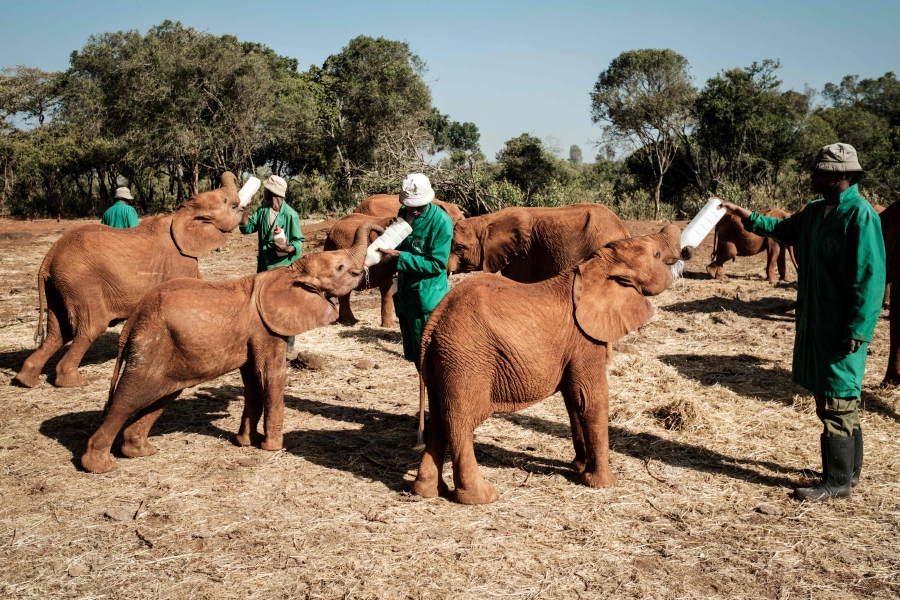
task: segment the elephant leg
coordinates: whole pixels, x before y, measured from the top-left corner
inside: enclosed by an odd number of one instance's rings
[[[889,326],[889,339],[890,337],[887,372],[881,385],[895,385],[900,384],[900,286],[895,287],[891,284],[890,299]],[[898,309],[896,316],[893,308],[896,305]]]
[[[766,248],[767,256],[766,277],[767,281],[772,282],[779,281],[776,272],[776,265],[783,276],[783,257],[779,260],[781,253],[779,244],[773,240],[769,239],[768,238]]]
[[[616,479],[609,467],[608,408],[608,387],[605,370],[605,356],[586,356],[578,365],[570,364],[564,386],[567,402],[572,404],[582,427],[586,458],[585,468],[580,477],[581,482],[591,487],[603,487],[615,485]]]
[[[264,438],[260,444],[260,448],[267,451],[275,451],[283,449],[284,397],[285,374],[284,361],[284,345],[280,344],[279,361],[280,369],[276,366],[271,366],[265,370],[267,377],[263,383],[264,433]]]
[[[239,369],[243,380],[245,401],[239,432],[234,438],[234,442],[240,446],[248,446],[261,444],[263,437],[258,432],[258,425],[263,412],[263,394],[261,385],[253,364],[249,362]]]
[[[58,310],[62,309],[63,320],[67,319],[64,308],[48,303],[46,336],[38,348],[26,360],[13,382],[24,387],[33,388],[39,383],[40,374],[48,360],[66,343],[72,339],[71,331],[66,320],[61,323]]]
[[[724,270],[724,264],[730,260],[733,260],[737,254],[737,249],[734,243],[724,241],[720,237],[718,245],[714,253],[713,261],[705,268],[712,278],[719,280],[727,280],[728,278]]]
[[[453,478],[455,488],[453,492],[454,499],[463,504],[485,504],[494,502],[499,498],[499,494],[482,476],[475,457],[473,436],[474,430],[484,419],[459,418],[454,419],[452,414],[445,425],[448,433],[451,457],[453,465]]]
[[[137,411],[149,406],[159,399],[158,392],[154,391],[153,386],[147,384],[143,377],[126,372],[121,378],[113,397],[107,405],[102,424],[88,441],[87,449],[81,459],[81,464],[87,471],[95,473],[103,473],[113,470],[118,466],[110,458],[110,450],[116,436],[130,415]]]
[[[787,269],[786,262],[788,253],[788,249],[786,246],[779,244],[779,252],[777,260],[777,266],[779,278],[779,281],[787,281]]]
[[[107,329],[108,319],[99,319],[96,315],[92,315],[81,324],[73,326],[74,334],[74,339],[69,349],[57,365],[56,370],[56,377],[54,383],[55,387],[77,387],[87,385],[87,381],[78,371],[81,360],[94,341]]]
[[[339,320],[342,324],[349,325],[355,325],[358,321],[353,314],[350,303],[350,294],[348,293],[347,295],[338,297],[339,309]]]
[[[136,420],[123,431],[124,442],[122,448],[122,453],[129,458],[151,456],[159,450],[148,441],[148,435],[151,428],[162,412],[164,408],[180,395],[182,390],[166,395],[140,411]]]
[[[580,418],[577,413],[576,399],[569,394],[567,390],[563,390],[563,396],[569,417],[572,434],[572,438],[575,452],[575,457],[571,464],[572,468],[578,473],[584,473],[587,461],[587,452]]]
[[[393,277],[389,277],[379,283],[379,288],[381,295],[381,326],[385,328],[392,328],[397,325],[394,308],[393,295],[391,291]]]
[[[890,302],[891,290],[892,286],[891,282],[887,282],[885,288],[885,292],[884,292],[882,308],[890,308]]]
[[[430,394],[429,406],[430,418],[427,426],[426,445],[415,480],[412,486],[412,492],[424,498],[431,498],[449,493],[449,489],[442,474],[447,447],[446,429],[436,400],[432,401],[435,396]]]

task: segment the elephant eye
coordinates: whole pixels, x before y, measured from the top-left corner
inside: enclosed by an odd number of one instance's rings
[[[658,249],[655,253],[654,257],[657,259],[661,258],[661,253]]]
[[[338,272],[340,272],[344,270],[344,265],[342,264],[340,264],[337,269]]]

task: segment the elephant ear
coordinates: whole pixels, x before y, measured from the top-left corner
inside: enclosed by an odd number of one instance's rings
[[[335,321],[338,315],[331,304],[321,295],[303,286],[303,279],[295,269],[289,267],[276,269],[257,275],[254,283],[257,308],[261,318],[268,328],[275,333],[284,336],[293,336],[317,327],[327,325]]]
[[[209,216],[188,205],[183,205],[174,213],[171,228],[171,233],[176,245],[182,254],[196,258],[200,257],[224,245],[227,240],[226,235],[219,230]]]
[[[527,249],[531,238],[533,220],[531,216],[525,209],[505,209],[498,213],[492,223],[486,228],[482,238],[483,256],[482,268],[485,272],[494,273],[498,272],[508,265],[511,259]]]
[[[585,334],[597,341],[611,343],[649,322],[654,313],[652,305],[637,289],[614,277],[610,276],[608,263],[602,258],[596,258],[583,263],[576,268],[573,289],[573,296],[576,322]]]

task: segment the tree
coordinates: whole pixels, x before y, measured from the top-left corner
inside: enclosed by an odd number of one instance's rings
[[[571,145],[569,152],[569,157],[568,161],[573,165],[579,165],[583,163],[583,158],[582,151],[578,145]]]
[[[545,148],[541,140],[524,132],[521,136],[508,140],[497,155],[497,159],[502,166],[499,176],[522,189],[526,201],[530,201],[535,195],[544,189],[552,182],[558,171],[556,160]]]
[[[321,106],[325,134],[339,165],[339,188],[348,192],[360,174],[380,160],[379,151],[389,144],[402,146],[401,152],[420,149],[430,140],[427,124],[431,114],[431,94],[422,77],[426,70],[426,64],[403,42],[360,36],[351,41],[340,53],[330,56],[320,69],[312,67],[309,74],[323,88],[323,102]]]
[[[635,150],[641,147],[650,147],[652,151],[647,153],[647,160],[656,178],[655,199],[655,219],[659,218],[663,179],[677,153],[681,137],[685,135],[690,119],[690,109],[695,93],[689,73],[689,66],[686,59],[672,50],[644,49],[624,52],[612,61],[607,69],[600,74],[592,92],[592,122],[604,124],[604,137],[613,142],[625,143]]]

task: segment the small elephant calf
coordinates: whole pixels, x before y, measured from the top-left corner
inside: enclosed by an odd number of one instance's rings
[[[423,333],[420,363],[430,409],[427,443],[412,491],[422,497],[433,497],[449,491],[441,473],[448,445],[453,463],[454,499],[465,504],[489,503],[498,499],[497,491],[483,479],[476,463],[473,444],[473,430],[494,412],[518,411],[561,391],[569,414],[575,452],[574,466],[584,484],[594,487],[614,485],[616,479],[609,468],[607,360],[609,344],[650,321],[654,309],[644,296],[660,294],[673,283],[680,267],[673,267],[680,255],[680,230],[670,224],[658,234],[611,242],[586,261],[550,279],[534,284],[518,283],[497,275],[479,275],[463,282],[450,291],[431,316]]]
[[[369,223],[359,226],[353,248],[304,256],[289,266],[230,281],[213,282],[191,279],[176,279],[157,286],[144,296],[123,328],[119,343],[119,350],[103,422],[91,438],[80,463],[88,472],[101,473],[113,470],[118,465],[110,459],[111,443],[130,415],[137,412],[139,417],[125,430],[122,451],[128,457],[150,456],[158,450],[146,439],[150,429],[165,407],[184,390],[239,368],[244,383],[245,406],[236,443],[244,446],[259,443],[263,450],[278,450],[282,448],[286,338],[332,322],[339,316],[325,296],[340,296],[355,288],[361,279],[369,232],[379,227]],[[256,430],[263,413],[265,434],[261,436]]]

